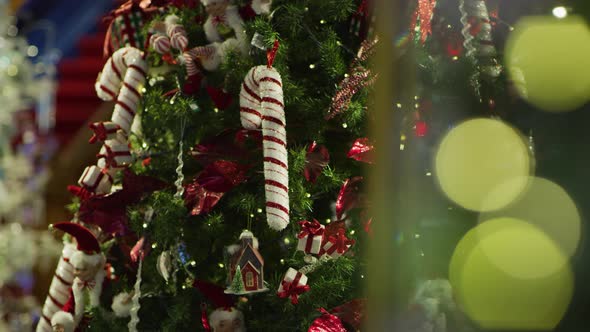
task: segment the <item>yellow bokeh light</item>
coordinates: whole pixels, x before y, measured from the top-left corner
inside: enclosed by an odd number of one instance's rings
[[[530,223],[510,218],[499,218],[482,223],[467,233],[457,246],[451,261],[449,275],[459,304],[468,316],[482,327],[487,329],[510,330],[552,330],[563,317],[571,299],[573,291],[573,276],[567,258],[550,238]]]
[[[535,225],[553,240],[567,256],[575,254],[579,244],[581,236],[581,218],[575,203],[565,190],[558,185],[546,179],[533,177],[528,180],[529,185],[518,200],[503,209],[496,211],[481,214],[479,218],[480,222],[502,216],[524,220]]]
[[[530,103],[543,110],[554,112],[574,110],[590,100],[590,29],[582,17],[568,16],[560,19],[548,16],[546,17],[529,17],[521,19],[516,25],[507,42],[505,60],[508,71],[516,89],[521,96]]]
[[[531,172],[531,166],[530,155],[524,140],[513,128],[500,121],[491,119],[475,119],[464,122],[450,131],[442,140],[435,157],[435,174],[442,190],[449,198],[465,208],[476,211],[490,211],[502,208],[517,198],[526,186],[527,177]],[[502,186],[502,193],[489,198],[492,191],[497,192],[499,185],[513,179],[509,184]]]

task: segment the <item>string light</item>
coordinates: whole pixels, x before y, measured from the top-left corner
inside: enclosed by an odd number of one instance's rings
[[[252,218],[256,216],[254,214],[250,214],[251,219]]]
[[[27,55],[30,57],[34,57],[38,55],[38,48],[36,46],[32,45],[30,45],[27,49]]]
[[[218,267],[220,268],[224,268],[224,264],[222,263],[218,263]]]
[[[309,194],[308,192],[306,195],[307,198],[310,198],[311,196],[310,192]]]
[[[402,108],[402,104],[400,103],[398,103],[396,104],[397,108],[401,108],[400,109]]]
[[[426,176],[430,176],[433,174],[431,172],[427,172],[426,175]]]
[[[257,213],[261,213],[264,211],[260,208],[258,208],[257,211]]]
[[[219,109],[217,108],[215,108],[213,109],[214,113],[218,113],[219,111]]]
[[[417,233],[413,236],[417,239],[420,238],[420,234]]]
[[[325,24],[326,22],[323,18],[321,21],[320,19],[320,24]]]
[[[344,123],[343,122],[342,127],[346,129],[348,127],[347,123]]]
[[[284,259],[280,259],[280,263],[283,264],[285,263],[285,260]]]
[[[142,227],[144,228],[144,229],[148,227],[148,224],[147,223],[143,223]]]
[[[153,243],[151,247],[152,247],[152,249],[158,248],[157,247],[157,243]]]
[[[405,145],[403,144],[404,143],[400,144],[400,149],[402,152],[405,148]]]
[[[290,242],[291,242],[289,238],[285,237],[287,238],[284,238],[283,242],[285,242],[283,243],[287,245],[290,244]]]
[[[310,64],[309,67],[311,69],[315,69],[315,64]]]
[[[332,220],[328,218],[327,220],[326,218],[326,223],[330,223],[331,221]]]
[[[452,59],[453,61],[457,61],[459,59],[458,56],[453,56]]]
[[[191,267],[192,266],[196,266],[196,260],[195,262],[194,260],[190,262]]]
[[[355,234],[355,230],[351,230],[349,233],[351,234],[349,235],[354,235]]]
[[[563,6],[558,6],[554,8],[553,7],[552,14],[557,18],[562,19],[566,17],[567,17],[568,13],[567,9]]]

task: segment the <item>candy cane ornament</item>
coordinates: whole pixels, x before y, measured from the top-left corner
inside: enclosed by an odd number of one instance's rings
[[[183,26],[177,23],[181,20],[175,15],[168,15],[165,19],[166,34],[169,37],[171,46],[176,49],[182,52],[187,48],[188,44],[188,39],[187,34]]]
[[[128,135],[141,97],[141,87],[145,81],[147,70],[147,64],[140,50],[132,47],[125,47],[116,51],[108,60],[99,76],[95,85],[95,89],[98,97],[105,101],[116,100],[116,104],[112,116],[111,121],[120,126],[123,131]]]
[[[282,83],[280,74],[270,66],[258,66],[252,68],[246,76],[241,88],[240,97],[240,113],[242,126],[247,129],[255,129],[262,128],[265,184],[266,208],[267,222],[270,228],[277,230],[283,230],[289,223],[288,156],[286,146],[285,116],[284,111]]]
[[[42,310],[42,315],[35,332],[52,332],[51,321],[54,314],[62,309],[63,305],[67,302],[70,292],[69,292],[74,278],[73,271],[73,267],[69,261],[70,257],[76,251],[76,245],[72,243],[64,241],[64,245],[61,256],[53,277],[51,285]]]

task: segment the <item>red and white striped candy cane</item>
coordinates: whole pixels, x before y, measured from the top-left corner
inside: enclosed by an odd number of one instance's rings
[[[200,58],[207,58],[211,56],[215,53],[215,48],[211,46],[199,46],[192,49],[185,51],[182,55],[186,69],[187,75],[189,77],[198,74],[200,70],[197,65],[196,61]]]
[[[266,207],[267,223],[272,229],[281,230],[285,228],[289,222],[288,157],[286,143],[285,119],[281,76],[274,68],[267,66],[258,66],[252,68],[246,76],[241,88],[240,97],[240,113],[242,126],[247,129],[253,129],[262,128],[265,184]]]
[[[64,241],[64,245],[60,259],[57,267],[47,296],[42,311],[42,315],[36,329],[37,332],[52,332],[51,319],[56,312],[60,311],[63,306],[67,301],[69,297],[69,291],[74,278],[73,271],[73,267],[69,261],[70,257],[76,250],[76,246],[75,244]]]
[[[116,103],[112,117],[112,121],[120,126],[128,134],[139,103],[141,94],[140,89],[145,81],[147,69],[147,64],[141,51],[132,47],[125,47],[116,51],[106,63],[95,85],[96,92],[99,97],[104,100],[112,100],[116,99]]]
[[[167,36],[160,34],[153,34],[150,38],[150,45],[157,53],[161,54],[165,54],[169,52],[170,50],[171,45],[170,40]]]
[[[188,44],[188,40],[186,32],[183,26],[177,23],[181,20],[175,15],[168,15],[165,20],[166,33],[170,40],[171,46],[176,49],[182,52],[187,48]]]

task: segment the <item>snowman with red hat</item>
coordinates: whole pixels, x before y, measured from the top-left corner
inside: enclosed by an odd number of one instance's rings
[[[77,243],[77,251],[71,255],[70,261],[74,268],[74,280],[70,292],[70,296],[68,302],[62,307],[62,311],[55,313],[51,320],[51,324],[54,332],[72,332],[77,329],[84,316],[84,312],[88,309],[98,307],[103,285],[106,275],[105,268],[106,258],[102,253],[98,240],[90,230],[79,224],[68,222],[53,224],[53,228],[61,230],[75,238]]]

